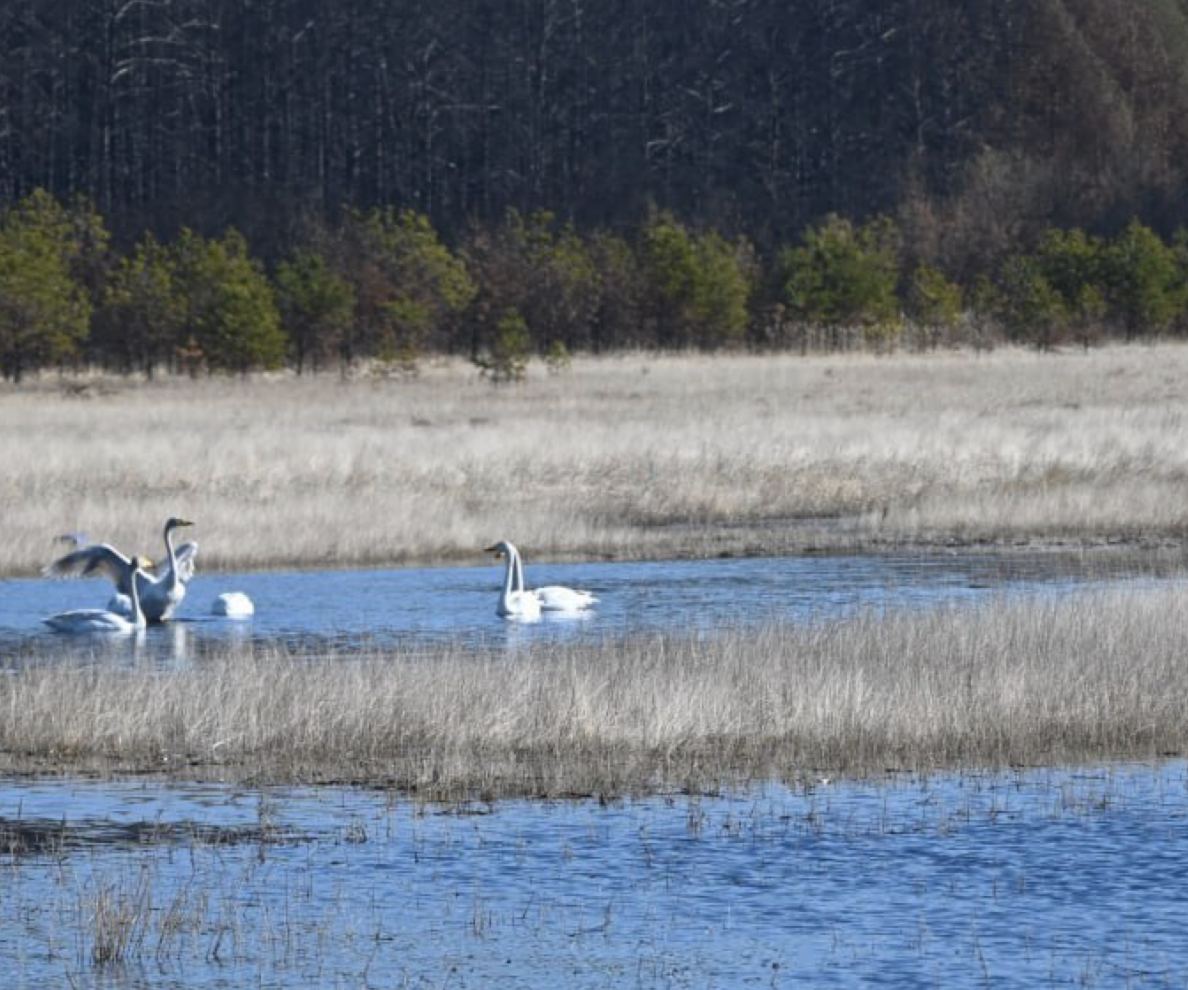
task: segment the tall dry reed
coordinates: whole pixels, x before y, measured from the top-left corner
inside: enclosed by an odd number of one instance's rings
[[[43,379],[19,389],[0,385],[0,574],[34,573],[55,553],[52,536],[75,528],[138,552],[160,553],[159,527],[171,513],[195,518],[203,568],[366,565],[469,559],[498,538],[514,539],[531,557],[616,557],[770,551],[914,541],[1181,539],[1187,531],[1188,415],[1188,346],[1170,344],[1047,355],[1018,350],[890,356],[626,356],[577,360],[566,375],[535,374],[522,386],[494,388],[462,361],[428,366],[416,381],[269,376],[204,380]]]
[[[703,636],[657,634],[604,645],[541,646],[505,654],[442,647],[430,653],[300,659],[271,651],[220,655],[196,668],[178,671],[41,664],[0,678],[0,746],[10,765],[30,760],[59,767],[105,766],[280,780],[354,780],[393,786],[429,795],[606,793],[670,786],[704,787],[734,776],[795,778],[822,770],[856,772],[883,768],[1023,763],[1182,751],[1188,741],[1188,586],[1153,591],[1080,593],[1065,600],[1000,601],[977,608],[866,615],[804,627],[783,625]]]

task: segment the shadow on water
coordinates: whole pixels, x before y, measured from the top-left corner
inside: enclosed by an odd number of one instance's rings
[[[174,622],[128,638],[68,637],[49,633],[39,621],[43,616],[73,608],[103,606],[111,589],[102,581],[0,580],[0,657],[8,667],[36,662],[49,654],[115,662],[153,661],[169,666],[195,662],[208,650],[267,642],[296,655],[424,646],[445,642],[497,647],[678,629],[712,629],[766,621],[816,619],[861,610],[976,601],[991,594],[1054,594],[1089,583],[1159,579],[1184,574],[1182,554],[1006,553],[770,557],[682,561],[527,565],[529,587],[555,583],[590,589],[601,599],[593,613],[575,616],[547,614],[535,623],[506,622],[494,614],[502,571],[497,567],[343,571],[266,572],[196,576]],[[229,589],[245,591],[256,603],[256,614],[250,621],[221,618],[208,614],[215,595]]]

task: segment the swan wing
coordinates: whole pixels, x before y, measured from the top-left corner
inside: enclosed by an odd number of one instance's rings
[[[575,611],[588,608],[597,603],[598,599],[594,594],[586,590],[574,589],[563,586],[546,586],[535,589],[534,593],[540,602],[541,608],[546,611]]]
[[[132,560],[108,544],[91,544],[75,550],[52,562],[42,572],[48,576],[61,577],[82,577],[104,575],[110,578],[121,592],[130,592],[129,582],[133,569]]]
[[[187,583],[193,578],[195,567],[195,559],[198,549],[198,543],[190,541],[182,544],[175,549],[178,579],[183,583]],[[168,578],[170,571],[168,559],[166,558],[157,564],[154,574],[159,581]]]

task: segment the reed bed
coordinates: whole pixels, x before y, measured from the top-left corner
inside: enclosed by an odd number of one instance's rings
[[[863,773],[885,769],[1025,764],[1181,752],[1188,738],[1188,586],[1079,594],[1064,599],[999,600],[981,607],[864,615],[806,626],[770,625],[756,631],[636,637],[600,645],[539,646],[507,654],[442,647],[427,652],[297,658],[275,650],[218,654],[184,671],[43,663],[0,677],[0,749],[8,766],[150,771],[266,781],[346,781],[385,786],[434,799],[513,795],[613,794],[675,788],[706,790],[740,778],[800,779],[823,772]]]
[[[381,565],[479,559],[478,550],[500,538],[514,539],[531,558],[577,559],[771,552],[913,543],[1181,541],[1187,532],[1188,423],[1188,346],[1164,344],[1052,355],[1009,349],[990,354],[625,356],[578,359],[569,372],[551,376],[537,369],[522,386],[493,387],[461,360],[428,364],[417,379],[268,376],[142,382],[100,377],[43,377],[21,388],[0,385],[0,527],[0,574],[34,574],[55,553],[52,537],[70,529],[158,556],[161,523],[173,513],[197,520],[203,569]]]

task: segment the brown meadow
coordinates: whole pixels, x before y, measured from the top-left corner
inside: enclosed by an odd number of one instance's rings
[[[1019,350],[879,356],[624,356],[578,359],[569,372],[552,376],[537,368],[523,386],[493,387],[460,360],[433,364],[412,380],[274,377],[155,380],[45,377],[23,388],[0,387],[0,443],[6,462],[0,481],[0,574],[33,574],[56,552],[51,538],[70,529],[157,556],[161,524],[172,513],[196,519],[202,569],[392,565],[469,560],[498,537],[514,539],[532,559],[588,559],[777,552],[930,543],[1180,541],[1188,528],[1187,347],[1167,344],[1051,355]]]

